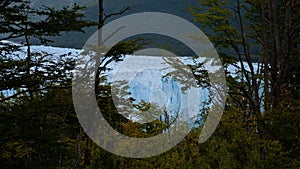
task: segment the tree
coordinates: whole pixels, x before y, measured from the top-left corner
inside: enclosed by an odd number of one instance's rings
[[[28,92],[32,95],[33,90],[42,90],[37,87],[43,83],[42,88],[50,87],[44,83],[44,79],[53,80],[58,78],[53,67],[49,66],[48,67],[42,66],[43,62],[48,62],[44,59],[47,57],[47,53],[33,53],[31,50],[31,43],[30,38],[37,38],[43,43],[51,42],[46,37],[53,36],[58,36],[62,32],[75,31],[79,31],[83,32],[82,28],[84,27],[93,25],[94,23],[82,20],[83,14],[79,12],[82,8],[76,5],[72,7],[65,7],[61,10],[57,10],[52,8],[44,7],[41,9],[33,9],[30,5],[30,1],[9,0],[1,2],[0,6],[1,12],[1,18],[0,33],[4,35],[0,40],[12,40],[16,38],[25,38],[26,56],[20,56],[23,54],[16,54],[8,52],[4,54],[1,60],[3,67],[3,73],[1,77],[5,77],[4,82],[8,78],[6,72],[10,73],[15,66],[17,66],[16,73],[23,77],[10,76],[12,81],[7,83],[15,82],[11,84],[4,83],[1,89],[2,90],[14,89],[16,92],[19,88],[21,91],[6,99]],[[2,43],[1,49],[9,51],[13,45],[9,43]],[[45,71],[37,70],[33,71],[34,67],[37,68],[37,66],[43,67]],[[37,60],[33,61],[35,56]],[[68,58],[66,64],[70,61]],[[60,61],[64,61],[62,57]],[[19,57],[21,59],[14,59]],[[61,62],[56,64],[62,64]],[[24,90],[25,87],[28,90]],[[12,64],[9,63],[10,60]],[[37,78],[38,76],[42,77]]]
[[[108,14],[105,12],[104,5],[104,0],[99,0],[98,2],[99,16],[97,26],[98,24],[98,44],[95,46],[88,46],[90,47],[83,52],[89,54],[90,50],[96,55],[91,58],[96,60],[92,61],[96,65],[95,76],[95,92],[97,100],[99,104],[102,108],[101,112],[115,129],[119,129],[122,121],[124,121],[124,117],[117,113],[114,107],[111,96],[110,91],[111,87],[109,84],[101,85],[106,78],[105,73],[110,70],[108,68],[109,64],[122,61],[126,54],[131,54],[142,47],[145,43],[144,40],[140,39],[128,41],[123,41],[114,46],[103,56],[103,52],[106,47],[103,43],[102,34],[102,28],[107,20],[108,19],[114,16],[121,15],[132,8],[128,6],[120,10],[120,11]],[[110,159],[110,154],[100,149],[96,149],[94,144],[90,138],[86,137],[86,147],[84,157],[84,162],[86,166],[90,166],[99,165],[96,163],[92,163],[99,157],[107,159]],[[100,161],[103,167],[111,167],[111,164],[104,161]],[[92,112],[88,118],[91,120],[94,119],[93,113]]]
[[[260,160],[264,160],[268,158],[270,151],[267,150],[273,140],[268,138],[268,132],[275,131],[283,124],[278,123],[278,117],[276,114],[286,112],[282,105],[295,108],[298,106],[286,100],[292,96],[291,93],[295,88],[295,84],[290,83],[292,78],[295,83],[296,72],[298,64],[291,62],[299,57],[299,49],[297,49],[299,36],[299,19],[296,11],[299,10],[298,2],[292,1],[271,0],[267,1],[256,1],[238,0],[229,2],[220,0],[221,1],[200,1],[202,7],[191,8],[190,10],[197,21],[201,22],[207,31],[218,50],[224,62],[228,61],[228,58],[237,58],[236,61],[229,63],[237,68],[236,72],[237,76],[227,74],[227,78],[230,100],[227,104],[227,109],[232,110],[231,107],[236,107],[240,110],[245,123],[245,126],[240,126],[240,130],[246,130],[250,136],[252,132],[255,137],[252,141],[261,141],[261,147],[258,149]],[[287,144],[276,138],[278,146]],[[292,147],[289,147],[291,151],[297,151],[296,144]],[[295,160],[292,156],[289,165],[293,166]],[[290,116],[287,111],[284,118],[288,120]],[[298,131],[298,126],[292,130]],[[254,145],[248,145],[251,150]],[[280,151],[288,152],[282,149]],[[277,121],[276,126],[273,124]]]
[[[60,56],[54,56],[46,51],[41,51],[33,52],[31,49],[31,38],[37,38],[43,43],[51,42],[48,39],[49,36],[59,36],[61,32],[76,31],[84,32],[81,28],[95,24],[82,19],[83,15],[80,11],[84,8],[75,5],[71,7],[64,7],[60,10],[44,7],[40,9],[36,9],[30,6],[30,1],[20,0],[6,0],[0,2],[0,30],[1,36],[0,40],[13,40],[17,38],[22,38],[26,41],[24,46],[15,44],[11,42],[1,41],[0,75],[1,83],[0,87],[1,95],[0,106],[1,104],[1,131],[4,137],[1,137],[0,145],[1,149],[1,168],[40,168],[43,166],[48,166],[52,168],[66,166],[78,166],[77,158],[83,153],[78,149],[80,142],[80,137],[76,138],[77,133],[82,134],[79,127],[72,105],[70,90],[72,70],[74,69],[74,60],[73,53],[67,53]]]

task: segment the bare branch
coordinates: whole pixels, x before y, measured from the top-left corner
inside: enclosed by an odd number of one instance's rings
[[[121,15],[125,13],[126,11],[131,10],[131,7],[128,6],[124,8],[118,12],[113,13],[106,15],[107,14],[103,13],[104,16],[103,23],[108,19],[113,16]]]

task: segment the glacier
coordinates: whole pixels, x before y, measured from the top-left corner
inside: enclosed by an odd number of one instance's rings
[[[125,81],[128,85],[128,96],[124,96],[127,99],[133,98],[134,101],[130,104],[137,104],[143,101],[149,103],[159,109],[160,109],[170,113],[168,115],[175,117],[178,113],[181,119],[187,121],[192,124],[201,112],[201,110],[207,108],[209,99],[209,89],[198,87],[192,87],[183,91],[182,89],[185,85],[178,81],[175,78],[166,76],[173,69],[165,66],[164,60],[162,57],[152,56],[146,56],[126,55],[123,61],[116,63],[114,62],[108,66],[113,70],[105,72],[107,79],[107,84],[114,84],[115,81]],[[43,46],[31,46],[32,53],[33,52],[47,53],[49,58],[54,59],[62,55],[68,54],[69,57],[73,58],[77,58],[83,50],[78,49],[64,48],[48,46]],[[21,46],[19,51],[18,51],[11,55],[16,59],[25,58],[26,56],[26,46]],[[143,123],[146,122],[134,115],[126,115],[121,112],[120,113],[130,120]],[[0,92],[6,96],[10,96],[17,92],[13,89],[3,90]],[[227,71],[233,75],[239,70],[234,66],[229,65]],[[187,64],[193,63],[190,57],[180,57],[181,61]],[[120,102],[116,101],[115,102],[117,109]],[[9,42],[1,42],[4,43],[11,43]]]

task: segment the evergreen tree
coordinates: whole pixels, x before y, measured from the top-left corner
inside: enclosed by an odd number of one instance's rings
[[[72,7],[64,7],[59,10],[52,8],[44,7],[37,9],[31,7],[30,1],[22,0],[6,0],[0,2],[0,14],[1,20],[0,24],[1,42],[0,75],[1,83],[0,87],[1,95],[0,106],[1,104],[1,132],[3,135],[0,142],[1,152],[1,168],[49,168],[78,166],[80,163],[77,162],[81,155],[80,144],[80,138],[81,132],[72,105],[71,94],[69,89],[71,86],[71,72],[74,68],[74,58],[70,58],[72,53],[67,53],[60,56],[54,56],[46,51],[40,51],[36,52],[31,50],[31,38],[37,38],[43,43],[51,42],[48,37],[55,36],[59,36],[61,32],[78,31],[83,32],[83,27],[94,25],[94,23],[83,20],[82,8],[74,4]],[[8,40],[13,41],[17,38],[25,40],[24,46],[2,40]]]

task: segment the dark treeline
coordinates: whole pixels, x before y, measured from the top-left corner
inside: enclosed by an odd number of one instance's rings
[[[215,46],[222,60],[225,69],[228,91],[225,109],[220,124],[210,139],[200,145],[198,141],[200,132],[203,126],[201,122],[176,146],[167,152],[160,155],[144,159],[137,159],[121,157],[110,153],[97,146],[85,133],[78,121],[72,102],[72,72],[76,60],[67,53],[60,56],[53,56],[46,52],[37,52],[32,50],[32,38],[38,39],[43,45],[48,43],[65,32],[83,32],[85,28],[93,26],[102,27],[107,17],[114,16],[106,13],[103,4],[103,0],[99,0],[99,21],[87,21],[82,12],[83,8],[75,4],[70,6],[59,9],[44,7],[35,8],[30,5],[30,1],[22,0],[1,0],[0,5],[0,89],[1,93],[0,106],[0,129],[1,133],[0,146],[0,169],[21,168],[132,168],[285,168],[300,168],[300,162],[300,58],[299,54],[300,2],[296,0],[238,0],[229,2],[222,0],[200,0],[198,5],[191,6],[186,10],[196,22],[200,23]],[[111,86],[101,83],[105,78],[102,72],[110,70],[99,66],[96,72],[96,93],[98,104],[105,118],[118,131],[126,135],[134,137],[151,137],[163,132],[172,124],[173,119],[165,112],[164,117],[149,123],[142,124],[134,123],[118,114],[112,99]],[[125,54],[131,54],[148,43],[143,40],[132,40],[125,42],[121,42],[109,51],[104,57],[96,61],[100,65],[104,65],[114,62],[121,62]],[[20,52],[20,46],[8,43],[3,43],[3,40],[13,41],[19,38],[25,39],[25,53]],[[134,6],[120,8],[115,14],[124,14]],[[135,107],[140,110],[147,109],[148,103],[144,102]],[[227,71],[229,65],[236,67],[238,71],[232,74]],[[206,110],[199,112],[202,116],[206,118]],[[190,66],[192,70],[197,70],[197,67]],[[128,86],[119,85],[125,90]],[[10,96],[4,91],[11,91]]]

